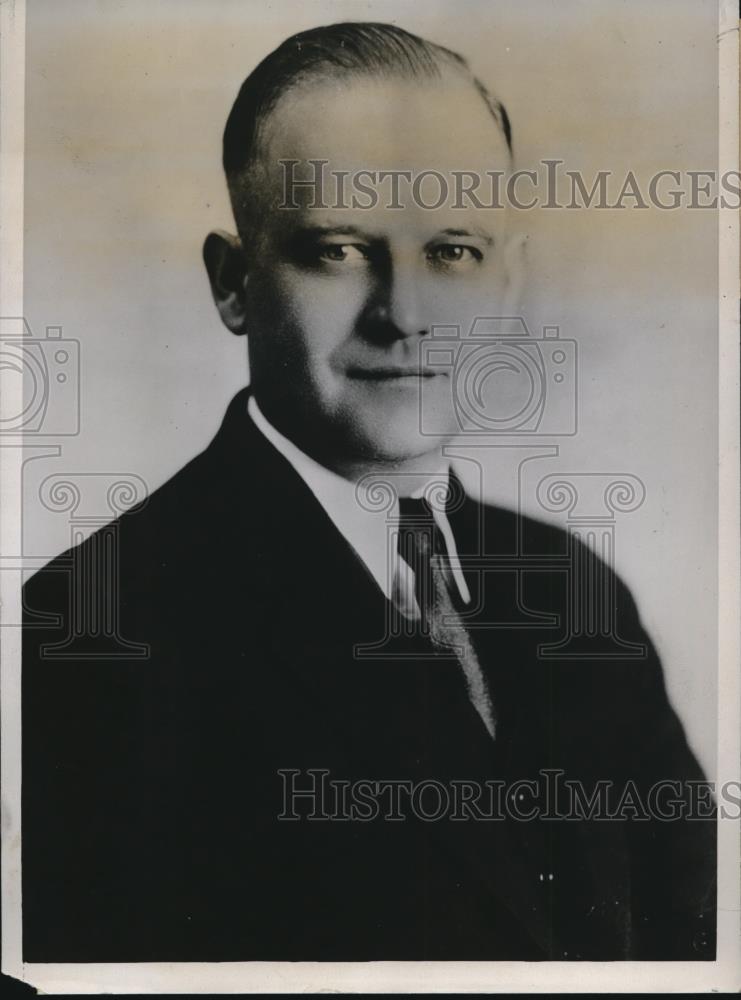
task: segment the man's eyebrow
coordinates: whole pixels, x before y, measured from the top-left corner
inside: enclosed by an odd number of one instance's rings
[[[366,231],[354,225],[343,225],[318,225],[303,227],[299,229],[297,235],[303,238],[309,239],[322,236],[342,235],[362,237],[367,240],[375,238]]]
[[[439,231],[439,235],[443,236],[460,237],[473,237],[484,240],[488,246],[493,244],[494,240],[492,236],[476,226],[470,229],[447,228]]]
[[[328,236],[344,236],[360,238],[367,242],[379,242],[379,237],[356,225],[338,225],[329,223],[301,227],[294,233],[294,237],[301,241],[305,241]],[[478,227],[469,228],[447,228],[437,231],[433,237],[426,242],[430,243],[442,236],[449,237],[464,237],[480,239],[490,246],[494,243],[494,238],[484,230]]]

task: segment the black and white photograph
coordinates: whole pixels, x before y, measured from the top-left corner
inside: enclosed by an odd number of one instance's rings
[[[739,988],[738,372],[739,276],[738,11],[722,0],[461,0],[282,0],[3,0],[1,10],[3,277],[0,287],[2,534],[3,971],[46,992],[618,992]]]

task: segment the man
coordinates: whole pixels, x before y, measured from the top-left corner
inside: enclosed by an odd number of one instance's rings
[[[389,200],[342,198],[338,179],[434,169],[447,180],[512,168],[508,116],[455,54],[389,25],[341,24],[307,31],[284,42],[244,82],[226,126],[223,158],[239,236],[211,233],[203,248],[217,309],[230,331],[247,335],[251,384],[233,400],[212,445],[141,506],[118,520],[114,536],[100,534],[51,563],[28,584],[24,674],[24,955],[30,961],[557,959],[713,958],[714,825],[685,815],[689,787],[703,778],[665,694],[661,668],[626,588],[585,551],[579,554],[604,580],[622,641],[646,655],[603,658],[587,643],[577,658],[545,659],[538,650],[559,638],[568,613],[567,536],[551,528],[468,498],[447,465],[443,446],[457,431],[454,369],[429,355],[434,328],[469,329],[477,317],[515,315],[521,253],[507,213],[397,190]],[[605,786],[611,817],[532,810],[543,774],[567,779],[587,798]],[[118,629],[132,656],[107,660],[92,637],[73,632],[86,601],[118,596]],[[639,805],[660,782],[672,784],[674,814],[642,815]],[[441,797],[457,789],[456,808],[438,823],[421,787]],[[120,552],[115,579],[94,575],[109,538]],[[319,192],[306,166],[324,164],[336,187]],[[482,791],[506,800],[484,809]],[[533,625],[510,613],[530,608]]]

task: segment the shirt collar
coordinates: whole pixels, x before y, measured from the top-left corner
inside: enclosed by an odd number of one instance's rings
[[[381,476],[372,476],[355,483],[340,476],[318,463],[277,430],[264,416],[254,397],[250,395],[247,406],[250,417],[264,436],[290,464],[307,485],[334,524],[359,556],[387,598],[392,599],[399,558],[395,545],[390,544],[389,524],[398,519],[398,501],[384,493]],[[433,505],[433,513],[446,545],[454,577],[462,598],[467,603],[470,599],[469,591],[460,568],[453,534],[445,511]],[[449,470],[444,464],[437,472],[426,478],[412,495],[419,496],[433,484],[447,485]]]

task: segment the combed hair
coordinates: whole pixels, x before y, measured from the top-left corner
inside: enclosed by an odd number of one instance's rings
[[[497,125],[501,129],[511,153],[512,139],[510,122],[505,109],[472,73],[465,59],[453,51],[390,24],[365,22],[346,22],[309,29],[289,37],[254,69],[242,84],[227,121],[223,139],[223,166],[230,186],[252,162],[256,152],[261,127],[281,96],[291,87],[312,76],[341,74],[412,79],[439,79],[444,69],[453,69],[469,80],[485,102]]]

